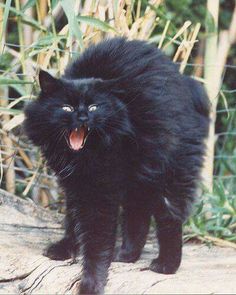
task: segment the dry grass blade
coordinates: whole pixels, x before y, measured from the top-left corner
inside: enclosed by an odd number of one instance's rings
[[[10,131],[16,127],[22,124],[22,123],[24,119],[24,114],[20,114],[15,116],[14,117],[5,123],[4,123],[2,127],[4,131],[10,132],[8,131]]]
[[[174,36],[163,48],[164,51],[169,45],[170,45],[178,38],[190,27],[191,23],[191,21],[186,21],[184,24]]]
[[[216,245],[220,247],[230,247],[236,249],[236,244],[232,242],[218,238],[206,235],[202,236],[196,236],[197,239],[201,241],[204,241],[211,242]]]
[[[159,43],[158,48],[161,49],[164,41],[166,37],[167,32],[170,24],[170,20],[169,19],[166,23],[165,27],[161,36],[160,42]]]
[[[29,192],[32,187],[39,172],[39,170],[42,164],[42,159],[40,159],[38,164],[38,168],[36,170],[33,174],[24,190],[22,194],[24,196],[26,196]]]
[[[180,72],[183,73],[186,66],[187,62],[189,58],[193,47],[199,32],[201,26],[199,22],[195,27],[194,30],[186,44],[187,46],[186,52],[184,56],[183,60],[180,67]]]
[[[17,104],[21,102],[26,100],[27,99],[31,99],[36,98],[35,96],[31,95],[24,95],[26,96],[22,96],[16,99],[12,102],[8,104],[7,109],[11,109],[13,107]]]
[[[27,155],[22,148],[18,147],[18,150],[19,154],[26,165],[28,169],[32,170],[34,166],[33,165],[32,161],[31,160]]]
[[[2,151],[0,147],[0,186],[1,186],[3,178],[3,167],[2,164],[3,162]]]

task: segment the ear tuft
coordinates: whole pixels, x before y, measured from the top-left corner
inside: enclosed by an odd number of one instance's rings
[[[49,73],[43,70],[40,70],[39,75],[39,82],[41,90],[46,93],[50,93],[56,90],[58,86],[59,82],[60,81],[49,74]]]

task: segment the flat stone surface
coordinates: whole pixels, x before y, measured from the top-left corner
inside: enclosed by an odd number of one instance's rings
[[[53,261],[41,255],[42,251],[49,242],[58,240],[64,234],[60,226],[61,216],[38,207],[33,204],[6,193],[0,190],[0,294],[74,294],[76,286],[80,282],[81,268],[81,260],[79,256],[76,264],[71,264],[71,260],[63,261]],[[112,263],[110,269],[108,282],[105,291],[108,294],[231,294],[236,294],[236,251],[231,248],[207,247],[207,245],[187,243],[183,249],[183,258],[181,266],[177,273],[173,275],[158,274],[145,269],[149,266],[151,260],[157,256],[158,250],[155,240],[150,239],[146,245],[140,260],[134,264]]]

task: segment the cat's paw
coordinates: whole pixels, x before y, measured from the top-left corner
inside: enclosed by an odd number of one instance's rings
[[[71,245],[67,239],[63,239],[59,241],[50,245],[49,246],[49,247],[44,250],[43,255],[53,260],[64,260],[68,259],[72,257],[72,249]]]
[[[153,260],[152,261],[149,268],[153,271],[158,273],[167,274],[175,274],[178,269],[180,264],[179,262],[171,261],[162,261],[158,258]]]
[[[137,261],[139,259],[140,255],[140,251],[135,250],[133,251],[128,251],[124,249],[118,249],[120,250],[116,250],[113,257],[113,261],[116,262],[133,263]]]
[[[93,294],[100,295],[104,294],[104,286],[101,284],[95,282],[94,280],[90,279],[82,279],[77,293],[79,295],[84,295]]]

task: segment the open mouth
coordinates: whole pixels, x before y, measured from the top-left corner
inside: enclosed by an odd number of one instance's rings
[[[86,142],[89,132],[89,127],[85,126],[81,126],[80,128],[75,128],[77,129],[72,130],[69,136],[69,144],[70,148],[76,151],[77,151],[83,148]]]

